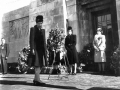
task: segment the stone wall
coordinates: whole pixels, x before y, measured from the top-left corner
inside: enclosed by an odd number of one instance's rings
[[[67,11],[68,25],[71,26],[72,26],[73,30],[73,34],[76,34],[77,38],[77,42],[76,47],[78,52],[79,52],[81,48],[80,45],[80,40],[79,35],[80,37],[79,32],[78,22],[77,11],[77,7],[76,0],[66,0],[67,7]]]
[[[85,9],[81,7],[80,2],[79,4],[78,0],[66,0],[67,6],[68,23],[71,27],[72,25],[73,31],[73,33],[77,35],[77,43],[76,47],[78,52],[80,52],[86,44],[90,43],[91,42],[92,42],[93,37],[91,23],[91,17],[90,13],[85,10]]]
[[[61,0],[33,0],[30,5],[16,10],[10,12],[5,14],[4,15],[2,22],[3,26],[3,32],[2,34],[5,39],[6,39],[7,43],[9,43],[10,49],[10,53],[9,57],[8,62],[9,63],[17,62],[18,54],[19,51],[24,47],[29,45],[29,32],[30,28],[34,26],[36,23],[35,24],[35,19],[37,15],[43,15],[44,17],[43,27],[46,31],[46,40],[51,29],[56,27],[56,25],[60,28],[64,28],[64,23],[63,6],[63,1]]]
[[[29,32],[30,28],[34,26],[36,23],[35,24],[35,19],[37,15],[43,15],[44,17],[43,27],[46,31],[46,39],[47,39],[49,32],[53,27],[54,29],[57,24],[59,28],[64,28],[64,24],[63,5],[63,0],[33,0],[30,5],[5,14],[3,18],[3,36],[9,44],[10,46],[10,54],[9,58],[8,63],[17,61],[18,53],[21,49],[29,44]],[[77,43],[76,47],[78,52],[80,52],[86,44],[87,44],[93,41],[93,33],[94,33],[92,29],[92,19],[91,12],[83,7],[81,5],[81,1],[84,1],[82,0],[66,0],[67,9],[68,25],[72,26],[73,30],[73,33],[77,35]],[[117,12],[118,27],[118,31],[120,32],[119,27],[120,20],[119,19],[119,12],[120,0],[116,0],[116,8],[114,5],[113,11],[115,11],[116,9],[117,7]],[[113,19],[114,26],[117,23]],[[117,34],[117,28],[114,29],[116,29],[114,33],[115,34]],[[113,15],[116,12],[112,12]],[[117,39],[116,37],[115,40]],[[119,37],[120,39],[120,36]]]
[[[64,24],[63,9],[63,4],[62,0],[37,0],[35,1],[30,4],[29,17],[30,17],[29,22],[29,28],[33,27],[36,23],[35,24],[35,19],[37,15],[43,15],[44,17],[43,27],[46,31],[46,39],[48,36],[49,32],[51,28],[55,28],[55,27],[58,23],[58,27],[60,28],[64,28]]]
[[[117,22],[116,22],[118,26],[118,30],[119,38],[119,47],[120,45],[120,0],[114,0],[116,1],[116,5],[117,15]]]
[[[83,7],[81,5],[79,1],[77,4],[77,8],[78,22],[79,36],[80,37],[78,37],[80,41],[79,42],[80,50],[82,50],[84,46],[90,43],[92,43],[93,39],[93,34],[92,23],[92,19],[91,12],[90,12]]]
[[[8,63],[15,62],[17,62],[18,54],[19,51],[24,47],[28,45],[29,25],[29,6],[25,6],[25,7],[15,10],[5,14],[4,15],[2,22],[3,31],[2,34],[4,38],[5,38],[7,43],[9,43],[10,50],[10,54],[8,59]]]

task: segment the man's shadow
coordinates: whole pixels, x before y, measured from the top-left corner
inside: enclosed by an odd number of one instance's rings
[[[33,83],[29,83],[25,81],[16,81],[4,80],[0,80],[0,84],[7,85],[21,85],[34,86]],[[65,86],[55,85],[47,84],[42,86],[36,86],[39,87],[44,87],[55,88],[62,89],[75,90],[82,90],[75,87],[69,86]]]

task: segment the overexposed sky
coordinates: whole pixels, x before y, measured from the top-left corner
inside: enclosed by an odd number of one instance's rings
[[[30,2],[34,1],[32,0],[0,0],[0,37],[1,39],[2,27],[2,20],[3,14],[14,10],[28,5],[30,4]]]
[[[30,4],[31,0],[0,0],[0,13],[2,10],[2,13],[4,13],[17,9],[25,6]]]

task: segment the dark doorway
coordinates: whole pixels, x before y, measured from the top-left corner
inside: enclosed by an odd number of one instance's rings
[[[93,18],[94,27],[93,25],[94,31],[94,36],[96,34],[96,30],[99,26],[100,27],[103,29],[103,34],[105,35],[106,39],[106,52],[107,56],[111,56],[109,55],[113,49],[114,45],[113,44],[114,40],[113,42],[113,28],[112,23],[110,10],[108,9],[104,9],[106,10],[103,10],[92,13],[94,20]]]
[[[103,30],[103,34],[105,35],[106,39],[106,52],[105,50],[106,54],[106,59],[107,61],[106,66],[106,70],[108,70],[109,72],[110,68],[110,58],[114,49],[115,43],[114,44],[115,40],[115,36],[116,37],[114,33],[115,33],[115,29],[114,31],[115,25],[113,23],[113,18],[115,17],[112,16],[111,9],[109,8],[106,9],[98,11],[92,13],[93,21],[93,31],[95,36],[96,32],[96,31],[98,27],[101,27]]]
[[[97,28],[100,27],[103,29],[103,33],[106,37],[106,57],[107,61],[106,65],[107,63],[106,67],[107,65],[107,70],[110,69],[110,61],[112,60],[110,60],[112,52],[113,52],[115,46],[118,46],[119,42],[118,31],[117,20],[116,5],[116,1],[114,0],[81,0],[83,1],[79,3],[82,3],[80,4],[82,7],[82,8],[80,7],[80,8],[86,15],[86,17],[81,18],[84,20],[88,20],[90,22],[90,26],[93,26],[89,28],[92,29],[92,33],[91,36],[92,34],[93,38],[96,33]],[[86,27],[88,27],[87,25]]]

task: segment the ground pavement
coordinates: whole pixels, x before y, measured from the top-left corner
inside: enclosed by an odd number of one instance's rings
[[[42,81],[43,81],[48,85],[42,86],[33,86],[32,82],[34,75],[32,74],[8,74],[4,75],[0,74],[0,90],[120,90],[120,77],[113,76],[107,75],[99,75],[91,73],[80,73],[76,75],[67,75],[69,76],[63,75],[61,76],[60,74],[59,78],[57,75],[51,75],[49,81],[48,79],[48,75],[46,74],[42,74],[41,77]],[[67,77],[62,77],[65,76]]]

